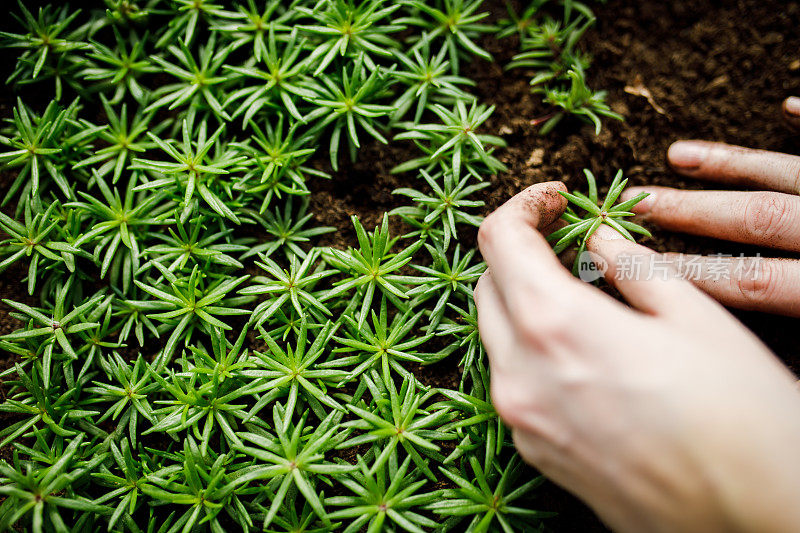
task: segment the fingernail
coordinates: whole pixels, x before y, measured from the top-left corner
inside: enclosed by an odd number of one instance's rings
[[[698,168],[706,158],[708,153],[708,147],[700,143],[689,141],[679,141],[671,145],[668,151],[668,161],[674,166],[683,169],[690,170]]]
[[[800,119],[800,98],[796,97],[788,97],[784,102],[783,108],[785,113],[793,118]]]
[[[639,215],[644,215],[650,212],[655,202],[655,193],[653,189],[642,187],[632,187],[632,188],[625,190],[621,196],[620,200],[624,202],[634,197],[643,193],[647,193],[649,195],[643,199],[630,210]]]
[[[624,237],[618,232],[612,228],[602,223],[597,229],[594,234],[599,238],[606,241],[624,239]]]

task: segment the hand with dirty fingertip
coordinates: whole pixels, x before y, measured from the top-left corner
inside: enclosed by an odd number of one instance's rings
[[[762,280],[688,281],[671,261],[678,257],[660,254],[627,240],[608,226],[601,226],[588,241],[587,248],[604,267],[606,277],[629,305],[572,276],[552,252],[544,238],[566,207],[563,183],[551,182],[528,187],[486,218],[479,231],[479,245],[488,267],[475,289],[479,328],[491,364],[491,394],[498,413],[512,429],[513,439],[522,457],[556,482],[586,501],[613,530],[625,532],[800,532],[800,396],[795,377],[760,341],[719,304],[800,316],[800,262],[761,259]],[[667,157],[675,171],[693,178],[768,191],[686,191],[653,187],[629,189],[626,194],[652,193],[633,210],[660,228],[800,252],[800,157],[701,141],[680,141],[671,146]],[[650,275],[655,261],[641,261],[639,276],[621,276],[623,257],[656,258],[667,265],[669,275]],[[800,101],[788,98],[783,107],[786,118]]]

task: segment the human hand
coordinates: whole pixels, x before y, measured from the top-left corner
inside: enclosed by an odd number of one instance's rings
[[[475,288],[480,332],[490,360],[493,402],[500,416],[510,425],[519,454],[553,480],[582,498],[613,528],[622,531],[760,531],[800,531],[800,507],[795,504],[800,491],[800,397],[790,372],[748,331],[718,304],[679,277],[642,276],[637,279],[616,278],[617,258],[625,254],[653,254],[649,249],[629,242],[603,225],[589,241],[588,248],[609,264],[606,276],[636,309],[628,308],[599,290],[572,277],[556,258],[538,228],[547,233],[565,208],[560,182],[530,186],[484,220],[479,232],[479,246],[489,268]]]
[[[623,195],[624,200],[646,191],[651,195],[632,210],[660,228],[800,253],[800,157],[704,141],[679,141],[671,146],[668,152],[669,163],[680,174],[697,179],[730,185],[767,189],[759,192],[724,191],[691,191],[660,187],[632,187]],[[744,309],[764,311],[800,317],[800,261],[788,259],[756,258],[727,259],[729,264],[724,275],[709,275],[708,270],[721,263],[719,257],[691,257],[692,269],[683,268],[684,274],[700,288],[725,305]],[[790,124],[800,127],[800,98],[788,98],[783,105],[784,116]],[[676,263],[687,261],[687,256],[667,255],[663,258]]]

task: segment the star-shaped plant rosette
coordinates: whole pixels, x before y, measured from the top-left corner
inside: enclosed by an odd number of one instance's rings
[[[577,275],[588,238],[603,224],[608,225],[629,240],[635,242],[634,234],[652,236],[647,229],[627,219],[635,214],[630,210],[650,194],[642,193],[628,200],[615,205],[629,180],[623,178],[623,171],[619,170],[615,176],[604,199],[600,201],[595,177],[589,169],[584,169],[588,184],[588,196],[577,191],[573,193],[558,191],[570,203],[561,218],[569,224],[550,234],[546,239],[551,242],[555,241],[554,252],[558,254],[577,244],[577,253],[573,266],[573,273]]]

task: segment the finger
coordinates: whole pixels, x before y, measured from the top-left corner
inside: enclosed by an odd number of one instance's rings
[[[631,305],[645,313],[682,323],[696,324],[699,320],[707,323],[706,319],[722,310],[713,301],[688,282],[680,278],[674,266],[667,259],[657,263],[658,254],[647,248],[629,241],[613,229],[602,224],[587,242],[587,249],[592,253],[600,256],[607,281],[617,288]]]
[[[512,322],[509,318],[492,279],[491,271],[487,270],[479,279],[474,290],[474,299],[476,306],[479,332],[491,365],[495,368],[502,369],[508,367],[514,360],[516,336],[512,326]]]
[[[787,123],[794,128],[800,130],[800,98],[796,97],[788,97],[783,103],[782,108],[783,116]]]
[[[569,223],[561,218],[558,218],[553,222],[544,227],[539,229],[539,231],[544,237],[555,231],[562,228]]]
[[[792,251],[800,251],[800,197],[776,192],[702,191],[689,191],[660,187],[634,187],[625,192],[623,199],[644,192],[651,194],[632,210],[665,229],[699,235],[709,236],[736,242],[765,246]]]
[[[557,192],[567,190],[561,182],[550,182],[532,186],[513,197],[484,220],[478,232],[479,248],[490,270],[501,298],[507,303],[523,290],[541,297],[556,296],[562,285],[572,286],[577,283],[561,265],[552,249],[538,229],[553,224],[563,212],[567,201]]]
[[[663,256],[673,264],[680,275],[722,304],[730,307],[800,317],[800,264],[797,260],[747,257],[703,256],[670,253]]]
[[[577,255],[576,250],[568,249],[558,255],[559,261],[565,269],[571,270]],[[555,221],[555,222],[540,230],[542,235],[547,236],[556,231],[568,225],[568,222],[560,218]]]
[[[781,153],[750,149],[721,143],[702,141],[678,141],[670,146],[668,153],[668,162],[678,172],[687,176],[731,185],[764,188],[790,193],[797,193],[800,189],[800,157]]]
[[[518,336],[528,344],[544,352],[552,353],[554,344],[569,344],[581,340],[573,334],[575,330],[585,326],[576,316],[587,313],[610,320],[613,312],[595,313],[599,306],[625,308],[575,278],[563,267],[538,228],[550,225],[560,216],[566,206],[566,200],[557,192],[566,188],[561,182],[551,182],[532,186],[515,196],[484,220],[478,232],[479,247],[492,274],[494,285]]]

